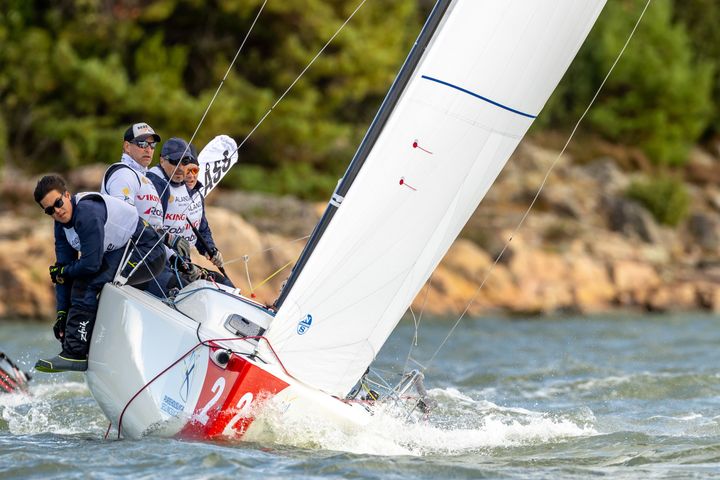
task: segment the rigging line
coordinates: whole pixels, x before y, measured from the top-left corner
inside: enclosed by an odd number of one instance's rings
[[[258,11],[240,46],[237,51],[217,89],[206,109],[199,123],[188,144],[192,143],[193,140],[197,134],[215,100],[223,86],[225,81],[229,75],[238,57],[249,37],[258,20],[260,15],[267,4],[267,0],[265,0]]]
[[[186,154],[203,123],[209,111],[223,86],[237,59],[256,24],[259,17],[268,1],[265,0],[258,11],[253,21],[236,53],[226,71],[224,76],[201,118],[184,151],[180,158],[182,159]],[[170,181],[168,180],[167,184],[161,193],[159,194],[157,204],[170,186]],[[166,230],[161,236],[159,241],[153,247],[153,249],[161,243],[167,232]],[[179,160],[170,178],[174,175],[180,165]],[[144,262],[145,258],[144,256],[139,263]],[[132,275],[137,267],[130,273]],[[143,227],[143,233],[147,226]]]
[[[595,102],[603,88],[625,51],[641,22],[652,0],[648,0],[634,26],[624,44],[600,85],[586,108],[576,123],[561,151],[557,156],[549,167],[534,197],[517,225],[490,267],[484,276],[481,283],[474,293],[461,314],[439,346],[427,362],[425,368],[429,367],[432,362],[459,325],[462,320],[477,297],[497,264],[504,254],[513,238],[519,231],[540,195],[552,171],[566,150],[573,138],[581,123]]]
[[[406,372],[408,365],[409,365],[413,349],[417,346],[418,342],[419,326],[427,303],[429,291],[430,291],[432,278],[433,278],[434,272],[433,273],[428,280],[425,290],[425,293],[422,306],[417,319],[415,317],[414,312],[411,311],[413,318],[415,329],[414,333],[402,372]]]
[[[253,21],[235,55],[228,67],[224,75],[213,96],[205,110],[183,153],[181,157],[184,157],[197,134],[210,110],[221,90],[238,57],[256,24],[259,17],[268,1],[265,0],[258,11]],[[169,181],[168,184],[160,195],[161,198],[162,196],[169,186]],[[180,164],[179,162],[173,171],[173,175]]]
[[[268,0],[265,0],[258,11],[253,21],[235,55],[229,66],[214,95],[209,103],[187,145],[184,152],[180,158],[182,159],[189,149],[199,130],[204,122],[207,115],[222,88],[238,57],[256,24],[258,19],[264,8]],[[168,183],[160,195],[160,199],[168,187],[169,188],[170,183],[168,180]],[[179,161],[178,163],[173,171],[173,176],[180,164]],[[233,155],[229,155],[230,158]]]
[[[274,245],[267,248],[261,250],[257,250],[248,254],[243,255],[224,262],[223,261],[224,265],[232,264],[244,259],[246,257],[250,258],[256,254],[260,254],[268,252],[278,248],[284,245],[288,245],[299,241],[304,240],[310,237],[309,234],[290,241]]]
[[[273,110],[284,98],[287,94],[325,50],[335,38],[349,22],[360,9],[365,4],[367,0],[362,0],[349,16],[305,67],[290,85],[263,116],[232,153],[227,156],[230,157],[235,153],[239,151],[246,142],[260,126]]]
[[[227,156],[230,157],[241,149],[245,143],[260,126],[273,110],[284,98],[287,94],[313,64],[348,23],[366,2],[368,0],[362,0],[353,11],[319,51],[275,102],[271,108],[266,112],[260,120],[246,136],[233,152]],[[265,0],[246,36],[248,37],[267,1]],[[193,140],[195,134],[193,134],[182,156],[184,156]],[[204,115],[195,132],[199,130],[201,124],[205,117]],[[169,186],[169,181],[160,197],[160,199]],[[161,241],[168,232],[164,232],[161,237]],[[243,43],[238,51],[238,55],[244,44],[244,40]],[[179,167],[179,162],[175,169]],[[145,261],[144,257],[141,261]]]
[[[243,258],[245,264],[244,264],[247,280],[251,293],[254,291],[251,280],[249,272],[249,265],[248,267],[249,260],[249,256],[245,255]]]
[[[265,279],[259,284],[255,287],[255,290],[259,288],[283,270],[294,262],[294,260],[291,260],[277,270]],[[252,294],[254,289],[253,289],[251,284],[251,292]]]

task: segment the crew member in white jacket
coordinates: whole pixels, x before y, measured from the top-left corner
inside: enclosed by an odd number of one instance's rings
[[[166,246],[166,256],[169,258],[178,253],[182,255],[189,254],[190,246],[186,239],[181,235],[173,235],[163,231],[163,208],[160,199],[160,194],[146,175],[156,147],[161,138],[149,124],[142,122],[133,124],[125,131],[123,145],[123,153],[120,161],[109,166],[104,175],[101,186],[100,192],[122,200],[135,207],[140,217],[148,222],[150,226],[160,233]],[[168,267],[148,288],[149,292],[160,297],[164,296],[171,287],[172,273]]]
[[[128,128],[124,134],[123,149],[121,160],[111,165],[104,174],[100,192],[115,197],[135,206],[139,215],[157,230],[161,230],[163,225],[163,213],[159,195],[153,184],[145,175],[152,160],[155,148],[162,138],[146,123],[135,123]]]

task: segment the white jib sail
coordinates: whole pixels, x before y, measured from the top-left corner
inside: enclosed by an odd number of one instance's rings
[[[333,395],[344,396],[364,372],[488,190],[567,69],[603,7],[605,0],[458,0],[451,3],[356,178],[288,294],[266,335],[287,370],[299,380]]]

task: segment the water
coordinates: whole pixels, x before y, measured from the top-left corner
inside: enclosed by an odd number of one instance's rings
[[[428,370],[426,384],[439,406],[427,423],[409,423],[381,414],[363,432],[341,432],[313,422],[303,425],[275,425],[275,440],[259,443],[222,441],[203,443],[153,437],[135,441],[102,440],[108,423],[87,390],[81,374],[35,375],[31,396],[0,395],[0,478],[108,478],[126,476],[149,478],[238,478],[246,474],[258,478],[368,478],[372,479],[441,478],[584,478],[594,476],[617,478],[720,478],[720,318],[704,315],[654,316],[618,316],[610,317],[549,318],[528,320],[477,319],[465,321]],[[0,325],[0,347],[28,370],[39,354],[55,353],[56,345],[48,325],[9,323]],[[413,330],[411,322],[403,322],[380,357],[379,368],[390,370],[404,364]],[[450,322],[424,319],[414,359],[426,362],[448,330]]]

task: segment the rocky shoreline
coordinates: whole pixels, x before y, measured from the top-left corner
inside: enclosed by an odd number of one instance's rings
[[[526,140],[522,143],[487,196],[431,278],[428,286],[415,299],[414,309],[437,315],[457,315],[467,308],[470,315],[499,314],[546,314],[566,312],[596,313],[629,309],[652,311],[720,311],[720,186],[718,159],[700,150],[693,151],[685,173],[692,198],[689,217],[675,229],[659,225],[644,207],[623,195],[633,177],[624,173],[614,158],[602,157],[583,165],[574,165],[569,158],[560,158],[521,228],[515,231],[550,167],[559,154]],[[218,191],[209,198],[208,215],[216,241],[226,260],[228,273],[245,294],[254,293],[259,301],[271,304],[325,206],[255,193]],[[51,221],[31,202],[34,180],[5,174],[0,193],[5,209],[0,218],[0,318],[54,318],[54,296],[46,268],[54,260]],[[105,166],[99,165],[74,172],[69,178],[76,191],[96,188]]]

